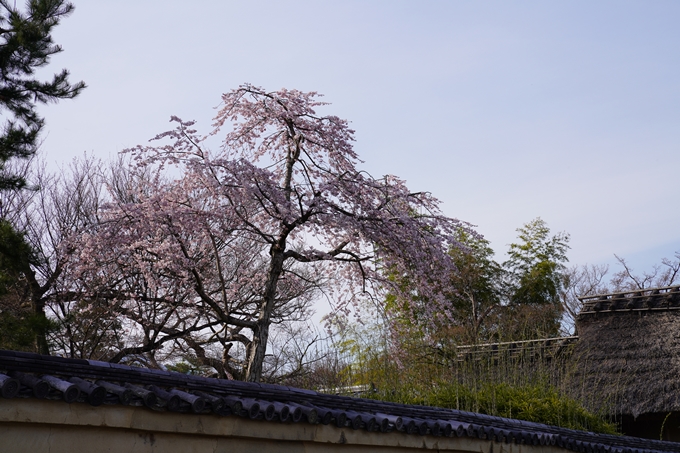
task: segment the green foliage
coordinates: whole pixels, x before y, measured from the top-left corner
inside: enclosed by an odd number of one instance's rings
[[[464,230],[460,230],[456,238],[466,249],[455,248],[449,252],[453,259],[458,271],[451,278],[451,286],[454,290],[451,294],[450,299],[453,312],[451,317],[457,327],[454,332],[449,328],[445,333],[447,337],[454,337],[457,344],[473,344],[491,337],[494,331],[494,320],[498,307],[502,304],[503,296],[504,270],[497,262],[493,260],[494,252],[491,248],[489,241],[479,236],[474,236]]]
[[[17,350],[31,352],[37,352],[36,341],[36,336],[40,333],[44,333],[56,328],[56,324],[48,319],[42,313],[31,313],[26,311],[20,312],[7,312],[3,311],[0,315],[0,349]]]
[[[518,356],[515,352],[501,353],[497,347],[492,355],[468,346],[462,356],[460,346],[484,343],[513,342],[558,336],[562,311],[559,297],[566,267],[569,236],[563,232],[552,236],[546,222],[538,218],[518,229],[518,241],[510,245],[507,261],[502,266],[493,259],[494,253],[488,241],[481,237],[462,230],[456,239],[466,247],[450,251],[458,270],[451,276],[450,306],[444,322],[433,322],[429,319],[410,315],[415,312],[410,305],[421,306],[424,302],[415,296],[413,300],[388,299],[386,305],[389,324],[389,341],[371,341],[371,335],[358,335],[349,353],[352,358],[344,371],[348,385],[373,384],[378,390],[375,397],[406,403],[433,405],[543,422],[572,428],[611,432],[612,425],[585,410],[582,406],[559,391],[566,378],[565,362],[561,358],[544,356],[544,351],[530,348]]]
[[[61,18],[65,17],[73,11],[73,5],[62,0],[28,0],[25,13],[16,8],[15,4],[5,0],[0,0],[0,7],[4,10],[0,16],[0,100],[0,109],[9,111],[11,117],[6,122],[0,138],[0,170],[4,170],[5,163],[13,157],[28,158],[37,151],[39,134],[45,121],[37,114],[36,103],[45,104],[75,97],[86,87],[82,81],[72,85],[68,81],[69,72],[65,69],[54,75],[52,81],[42,82],[34,78],[35,71],[48,63],[50,56],[61,51],[61,47],[53,43],[51,35],[52,28],[58,24]],[[0,173],[0,190],[23,188],[27,184],[21,176]]]
[[[427,301],[415,293],[407,301],[391,295],[385,300],[385,313],[401,336],[400,347],[415,349],[430,348],[429,353],[437,352],[447,357],[451,350],[460,345],[555,337],[559,335],[563,309],[560,296],[565,276],[569,236],[565,233],[551,235],[549,227],[539,217],[518,229],[518,241],[510,245],[508,260],[501,265],[494,260],[494,252],[488,240],[467,230],[460,230],[455,238],[463,247],[449,250],[457,269],[451,274],[447,308],[433,317]],[[408,278],[400,278],[400,285],[409,288]]]
[[[202,366],[196,363],[198,361],[194,358],[189,360],[183,359],[178,362],[166,366],[167,370],[177,372],[184,374],[198,375],[202,376],[209,375],[208,367]]]
[[[20,276],[30,270],[30,265],[35,262],[35,254],[22,233],[16,231],[10,223],[4,220],[0,220],[0,296],[8,293],[11,287],[15,285]]]
[[[550,229],[542,219],[537,218],[518,229],[520,242],[511,244],[508,254],[509,258],[503,265],[508,269],[513,290],[509,301],[514,304],[538,305],[559,303],[559,291],[562,283],[562,274],[566,269],[565,264],[568,260],[566,253],[569,248],[569,235],[565,233],[550,236]]]
[[[48,331],[55,327],[53,323],[47,319],[42,310],[38,309],[33,302],[34,280],[31,266],[35,264],[37,259],[32,247],[27,243],[23,234],[15,230],[11,224],[4,220],[0,220],[0,348],[13,349],[36,352],[45,352],[44,338]]]
[[[568,260],[566,253],[569,248],[569,234],[561,233],[551,236],[549,227],[542,219],[537,218],[518,229],[520,242],[511,244],[508,254],[509,258],[503,265],[507,270],[508,282],[507,304],[499,329],[498,341],[509,341],[553,337],[558,336],[563,308],[559,297],[564,281],[565,264]]]
[[[577,401],[562,395],[554,388],[546,384],[538,384],[519,386],[513,386],[506,383],[486,383],[477,389],[472,389],[462,384],[445,382],[431,385],[426,388],[411,387],[385,390],[378,388],[377,392],[369,394],[370,398],[406,404],[426,405],[474,412],[541,423],[573,429],[612,434],[616,433],[615,425],[587,411]]]
[[[569,397],[561,390],[571,377],[572,367],[579,365],[571,355],[569,347],[561,346],[552,350],[530,342],[496,347],[463,348],[464,352],[452,350],[447,358],[434,353],[432,349],[395,347],[393,341],[403,341],[402,337],[395,339],[378,324],[364,326],[350,325],[336,345],[344,364],[336,372],[334,381],[320,387],[336,390],[360,385],[371,390],[360,396],[398,403],[441,407],[530,421],[575,429],[606,433],[616,433],[616,427],[605,418],[587,411],[581,403]]]
[[[386,297],[384,308],[393,330],[398,332],[400,339],[400,347],[410,349],[430,348],[428,353],[438,352],[445,355],[459,344],[472,344],[493,338],[504,297],[504,270],[493,258],[494,252],[486,239],[467,230],[461,229],[456,232],[455,239],[462,247],[453,248],[449,251],[457,270],[451,274],[447,293],[447,302],[434,317],[429,301],[418,294],[413,294],[408,298],[398,298],[391,294]],[[398,279],[392,275],[392,281],[398,281],[403,288],[409,288],[408,278],[402,277]]]

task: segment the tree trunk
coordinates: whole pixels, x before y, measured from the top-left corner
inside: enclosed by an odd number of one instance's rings
[[[24,273],[28,281],[30,288],[30,295],[32,308],[35,318],[35,344],[38,353],[44,355],[50,354],[47,336],[48,321],[45,312],[45,302],[43,299],[46,289],[40,286],[36,277],[35,271],[29,267],[25,268]]]
[[[267,284],[265,290],[263,305],[256,323],[257,325],[253,333],[253,339],[248,352],[248,365],[245,380],[251,382],[260,382],[262,375],[262,371],[268,339],[271,315],[274,307],[278,282],[283,270],[285,242],[272,246],[271,253],[272,257]]]
[[[44,355],[50,355],[48,340],[47,342],[47,329],[48,321],[44,311],[44,305],[42,304],[38,305],[34,303],[35,314],[38,319],[36,319],[36,345],[38,353]]]

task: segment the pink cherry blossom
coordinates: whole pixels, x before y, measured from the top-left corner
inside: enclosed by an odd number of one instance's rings
[[[129,187],[129,196],[116,199],[105,208],[100,222],[90,232],[77,238],[80,254],[72,271],[95,293],[122,301],[117,307],[142,338],[140,345],[125,349],[113,359],[173,345],[222,364],[221,375],[239,375],[251,381],[260,380],[271,323],[302,316],[320,290],[333,295],[333,309],[348,312],[364,297],[379,301],[389,292],[428,301],[417,308],[435,318],[447,302],[445,294],[454,265],[446,251],[459,246],[453,236],[458,229],[470,229],[469,225],[441,214],[438,200],[428,193],[411,193],[401,179],[391,175],[375,178],[358,168],[361,162],[353,149],[354,134],[344,119],[317,114],[316,109],[326,109],[318,94],[287,90],[269,92],[248,84],[224,94],[211,132],[203,137],[194,128],[194,123],[172,118],[177,128],[154,137],[153,145],[129,149],[146,176]],[[205,351],[209,344],[219,344],[224,352],[222,358],[212,357]],[[221,147],[213,152],[205,145],[212,136],[220,137]],[[243,362],[229,352],[234,344],[243,345]],[[395,277],[407,276],[410,288],[395,284]],[[173,165],[180,171],[166,171]]]

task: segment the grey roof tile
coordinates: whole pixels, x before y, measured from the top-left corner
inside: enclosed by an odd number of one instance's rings
[[[127,365],[116,363],[111,363],[109,364],[110,368],[113,368],[125,370],[132,370],[132,367],[131,367]],[[94,365],[92,366],[96,366],[98,365]]]
[[[92,360],[87,360],[90,365],[103,367],[107,368],[111,367],[111,364],[107,362]]]

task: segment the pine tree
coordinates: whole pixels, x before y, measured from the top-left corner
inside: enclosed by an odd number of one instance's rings
[[[41,288],[37,281],[33,268],[37,263],[37,255],[22,233],[16,231],[9,222],[0,219],[0,349],[14,349],[49,354],[49,349],[46,337],[50,323],[44,313],[44,303],[40,300]]]
[[[23,11],[17,8],[13,1],[0,0],[0,111],[8,116],[0,136],[0,190],[19,189],[25,186],[26,182],[23,177],[11,174],[4,169],[7,161],[13,158],[28,158],[36,152],[40,132],[44,125],[44,119],[37,114],[36,107],[38,103],[45,104],[76,97],[86,86],[82,81],[71,85],[68,80],[69,72],[65,69],[54,75],[51,81],[44,82],[34,79],[35,71],[49,63],[49,58],[62,50],[61,46],[54,44],[51,35],[52,28],[58,24],[61,18],[68,16],[74,9],[73,5],[63,0],[28,0]]]

